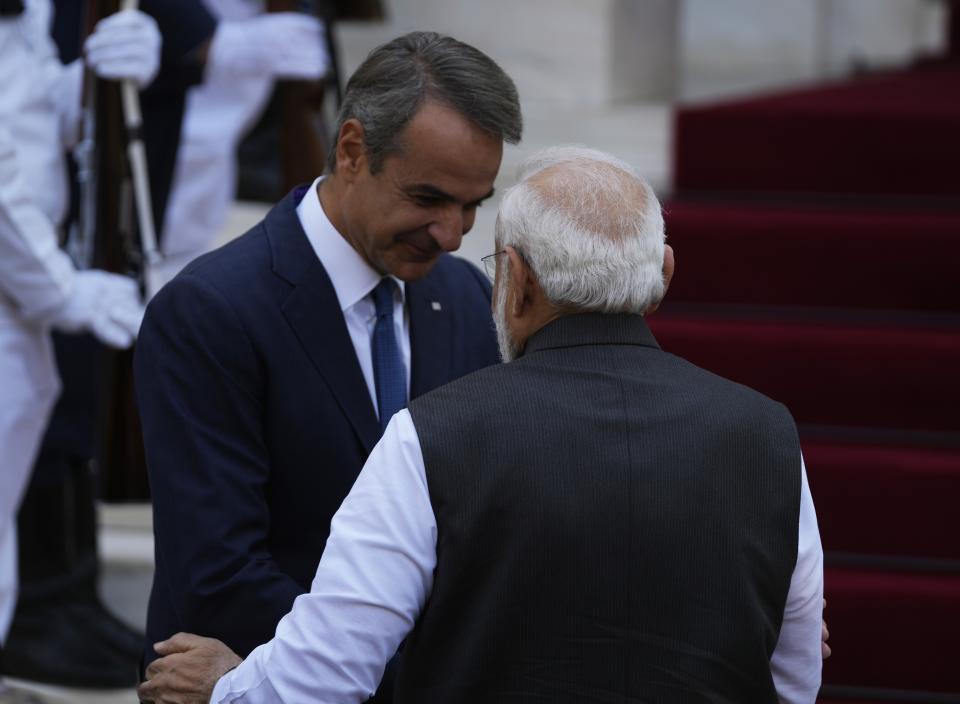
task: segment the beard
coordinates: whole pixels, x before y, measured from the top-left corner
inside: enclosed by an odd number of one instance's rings
[[[505,283],[508,277],[508,270],[509,264],[505,264],[497,279],[497,284],[493,292],[493,320],[495,326],[498,346],[502,361],[506,363],[511,362],[519,356],[520,350],[509,332],[506,322],[506,298]]]

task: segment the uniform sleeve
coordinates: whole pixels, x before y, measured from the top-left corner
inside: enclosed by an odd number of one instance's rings
[[[163,638],[180,629],[218,637],[242,655],[267,639],[303,588],[277,566],[269,546],[270,515],[267,493],[271,466],[263,431],[264,417],[262,372],[254,348],[232,306],[209,281],[183,274],[161,290],[149,306],[139,335],[134,361],[137,396],[141,414],[154,513],[158,579],[165,585],[178,626]]]
[[[196,52],[215,32],[217,21],[204,4],[195,0],[142,0],[140,9],[150,15],[156,20],[163,38],[160,73],[148,89],[148,93],[180,92],[192,85],[202,83],[204,66]]]
[[[9,131],[0,124],[0,290],[13,301],[25,319],[38,318],[61,307],[72,293],[75,271],[69,259],[59,248],[54,225],[32,200],[20,175],[19,158]]]
[[[30,45],[31,69],[51,107],[58,114],[60,131],[56,138],[66,150],[76,144],[79,134],[82,95],[83,67],[81,60],[75,60],[65,65],[54,37],[62,39],[65,32],[64,21],[71,22],[69,30],[71,44],[79,44],[80,29],[75,23],[80,19],[80,13],[72,3],[61,2],[53,3],[48,1],[35,3],[27,12],[36,12],[35,35],[31,32]],[[74,54],[69,59],[75,59],[78,47],[71,46],[67,53]]]
[[[408,411],[397,412],[368,459],[353,488],[332,520],[331,532],[309,593],[297,598],[291,612],[280,621],[274,640],[256,649],[239,667],[221,677],[210,700],[215,703],[260,704],[281,701],[320,701],[330,704],[366,701],[377,688],[387,662],[414,625],[431,590],[436,559],[437,527],[429,496],[419,439]]]
[[[801,458],[802,481],[799,520],[798,555],[787,598],[779,639],[771,660],[771,670],[781,704],[814,704],[820,687],[822,665],[821,642],[823,586],[823,554],[812,497],[809,489],[805,467]]]

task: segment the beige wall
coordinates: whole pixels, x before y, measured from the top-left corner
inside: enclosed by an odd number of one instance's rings
[[[340,33],[346,71],[352,71],[373,45],[409,30],[430,29],[454,35],[490,53],[515,78],[525,107],[589,108],[639,100],[703,99],[798,84],[849,73],[855,65],[878,66],[906,61],[912,56],[944,45],[944,7],[938,0],[386,0],[390,19],[382,25],[343,25]]]
[[[942,49],[945,39],[944,4],[935,0],[683,0],[681,26],[682,47],[679,94],[686,99],[701,99],[799,84],[847,75],[858,66],[875,68],[903,63],[919,54]]]
[[[495,58],[515,80],[525,105],[594,106],[645,98],[665,99],[673,89],[677,7],[676,0],[389,0],[390,19],[384,28],[344,25],[340,36],[347,70],[355,68],[371,45],[371,39],[383,40],[409,30],[426,29],[447,33],[481,48]]]

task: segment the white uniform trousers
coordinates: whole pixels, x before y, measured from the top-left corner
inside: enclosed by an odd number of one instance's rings
[[[5,640],[12,619],[17,593],[17,561],[16,514],[51,413],[60,390],[60,385],[49,331],[43,327],[24,323],[7,299],[0,295],[0,645]]]

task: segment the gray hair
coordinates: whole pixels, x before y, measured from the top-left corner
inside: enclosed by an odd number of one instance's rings
[[[402,150],[398,137],[426,99],[432,99],[451,107],[479,128],[509,143],[519,143],[522,131],[522,118],[515,84],[492,59],[477,49],[450,37],[431,32],[413,32],[397,38],[373,50],[348,81],[337,120],[335,139],[346,120],[357,119],[364,127],[364,141],[372,173],[379,171],[386,157]],[[327,169],[332,172],[336,165],[336,141],[328,155]]]
[[[587,312],[642,314],[664,296],[663,267],[665,232],[659,201],[650,185],[628,164],[606,153],[577,146],[547,148],[525,161],[519,169],[519,183],[509,189],[502,199],[496,225],[497,247],[514,246],[535,274],[545,295],[556,306]]]

